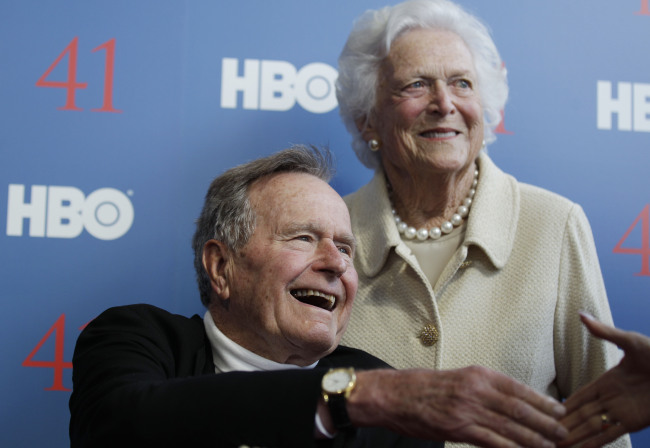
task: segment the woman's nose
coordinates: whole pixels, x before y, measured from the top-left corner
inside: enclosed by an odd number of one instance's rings
[[[455,108],[451,93],[446,85],[441,85],[437,83],[431,88],[429,105],[428,108],[429,112],[436,113],[442,115],[446,115],[452,112]]]

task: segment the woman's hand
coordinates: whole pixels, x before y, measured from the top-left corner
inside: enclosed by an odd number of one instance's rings
[[[595,448],[612,441],[629,432],[634,432],[650,425],[650,338],[637,333],[623,331],[603,324],[586,315],[581,314],[581,320],[593,335],[616,344],[626,353],[619,365],[609,370],[600,377],[571,396],[565,403],[567,414],[562,421],[570,432],[570,436],[558,446],[562,447],[585,441],[582,448]]]

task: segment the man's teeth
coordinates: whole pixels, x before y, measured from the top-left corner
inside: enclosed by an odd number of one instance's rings
[[[446,132],[438,132],[428,131],[430,132],[425,132],[421,135],[427,138],[445,138],[452,137],[456,135],[456,132],[452,131]]]
[[[336,302],[335,296],[318,291],[309,289],[310,290],[295,290],[291,292],[293,296],[300,300],[301,302],[306,303],[320,307],[329,310],[333,309]]]

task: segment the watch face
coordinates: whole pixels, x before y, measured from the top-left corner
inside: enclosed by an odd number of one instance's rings
[[[351,375],[349,371],[343,370],[336,370],[328,373],[323,377],[322,386],[325,391],[332,393],[340,393],[347,387],[351,380]]]

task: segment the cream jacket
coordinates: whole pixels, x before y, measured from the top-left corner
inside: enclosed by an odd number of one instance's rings
[[[471,365],[481,365],[504,373],[540,391],[560,399],[566,397],[617,363],[621,356],[616,347],[591,337],[579,321],[578,312],[585,311],[611,325],[612,319],[590,226],[580,206],[551,192],[518,182],[498,168],[487,155],[481,154],[478,160],[480,175],[476,193],[468,218],[464,244],[457,250],[433,287],[422,272],[417,261],[401,238],[394,223],[383,174],[377,173],[369,184],[345,198],[351,214],[352,229],[358,241],[355,265],[359,275],[359,288],[349,324],[342,343],[368,351],[398,368],[424,367],[438,369],[453,369]],[[433,325],[438,333],[437,343],[425,346],[418,335],[426,324]],[[630,446],[627,437],[615,446]]]

